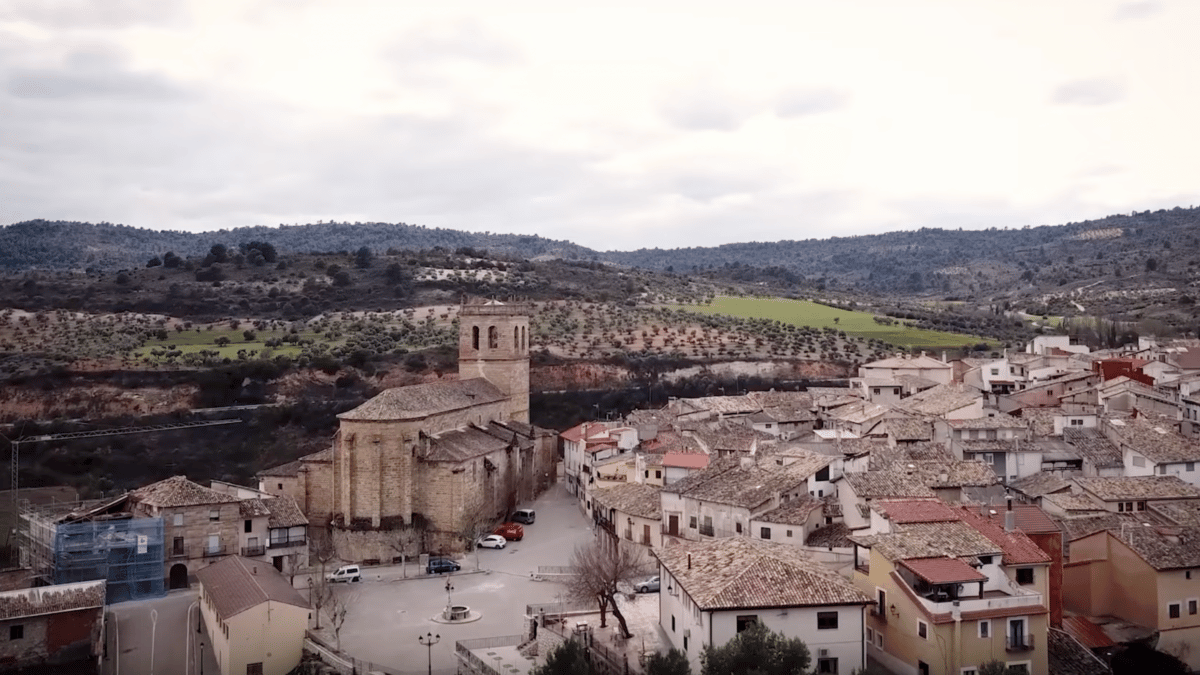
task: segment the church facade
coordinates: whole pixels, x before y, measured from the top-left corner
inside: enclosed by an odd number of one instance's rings
[[[555,433],[529,425],[529,309],[525,306],[490,302],[462,305],[459,314],[459,379],[389,389],[339,417],[339,428],[330,449],[260,473],[260,485],[265,491],[289,494],[300,504],[313,524],[328,524],[340,556],[348,560],[389,557],[381,542],[395,532],[421,530],[426,550],[445,551],[462,546],[481,524],[494,522],[546,489],[554,479],[557,457]]]

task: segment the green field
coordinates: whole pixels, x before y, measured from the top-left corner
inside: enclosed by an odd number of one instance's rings
[[[890,344],[910,348],[945,348],[976,344],[982,341],[994,342],[975,336],[908,327],[901,320],[890,326],[876,323],[871,313],[838,309],[813,302],[774,298],[718,296],[708,305],[677,305],[673,308],[710,315],[724,315],[741,318],[769,319],[800,326],[820,328],[835,328],[848,334],[870,339],[878,339]]]
[[[256,335],[254,340],[246,341],[242,330],[215,328],[210,330],[185,330],[181,332],[170,332],[166,340],[151,339],[146,341],[145,346],[134,353],[139,357],[150,356],[151,349],[177,349],[186,354],[207,350],[217,351],[224,358],[236,358],[239,350],[251,351],[256,350],[260,356],[266,348],[265,341],[274,338],[281,338],[287,335],[287,331],[255,331]],[[274,356],[284,355],[294,357],[300,353],[301,347],[292,343],[285,343],[281,346],[272,348],[270,353]],[[311,331],[304,331],[299,334],[301,338],[322,341],[320,335]],[[220,337],[228,338],[230,342],[225,346],[219,346],[215,341]]]

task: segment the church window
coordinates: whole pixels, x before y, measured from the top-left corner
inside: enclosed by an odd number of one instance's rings
[[[498,349],[498,330],[496,326],[488,326],[488,345],[490,349]]]
[[[478,326],[472,326],[472,345],[473,349],[478,350],[480,345],[480,330]]]
[[[521,346],[522,350],[527,349],[527,328],[523,326],[521,328]]]
[[[513,327],[513,350],[520,350],[520,327]]]

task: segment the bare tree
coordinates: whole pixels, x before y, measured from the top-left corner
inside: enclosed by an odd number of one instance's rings
[[[322,608],[328,604],[333,596],[331,585],[327,577],[327,565],[336,558],[336,552],[330,537],[315,537],[310,540],[310,559],[315,559],[318,564],[316,573],[311,575],[308,582],[309,588],[309,600],[315,612],[316,622],[315,628],[320,630],[320,621]]]
[[[491,533],[495,525],[496,514],[491,511],[486,503],[481,502],[464,510],[463,517],[459,524],[458,535],[463,538],[468,552],[476,549],[478,540],[481,536]],[[476,550],[476,563],[478,566],[478,554]]]
[[[347,617],[348,612],[348,608],[356,603],[358,599],[358,593],[353,591],[348,591],[344,593],[335,593],[331,594],[328,605],[330,614],[331,627],[334,633],[337,649],[341,652],[340,637],[340,633]]]
[[[650,566],[641,547],[625,544],[602,537],[589,543],[577,546],[571,558],[571,566],[575,568],[575,573],[567,583],[568,594],[576,600],[594,600],[598,603],[601,614],[601,627],[606,626],[606,611],[610,608],[620,627],[620,635],[624,638],[632,637],[626,620],[615,601],[621,584],[630,584],[638,578],[648,573]]]

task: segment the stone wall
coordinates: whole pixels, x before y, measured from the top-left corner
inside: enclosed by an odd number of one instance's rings
[[[341,560],[361,563],[368,560],[377,560],[384,564],[388,564],[403,553],[411,562],[423,551],[426,539],[424,531],[416,528],[400,528],[389,530],[371,530],[357,531],[340,528],[333,528],[331,534],[337,557]]]
[[[48,622],[48,614],[38,617],[28,617],[0,620],[0,663],[28,665],[45,663],[49,656],[47,648]],[[23,636],[15,640],[9,639],[10,627],[18,625],[22,626]]]
[[[173,565],[182,563],[188,568],[189,576],[208,564],[220,560],[224,554],[240,554],[239,539],[243,521],[237,502],[223,504],[168,508],[161,509],[160,514],[163,520],[164,552],[164,577],[169,579],[169,570]],[[207,556],[208,539],[211,534],[218,535],[222,555]],[[175,541],[177,537],[183,537],[183,555],[176,555]],[[176,512],[183,515],[182,526],[174,525]],[[217,521],[210,520],[211,509],[217,509],[219,516]]]

